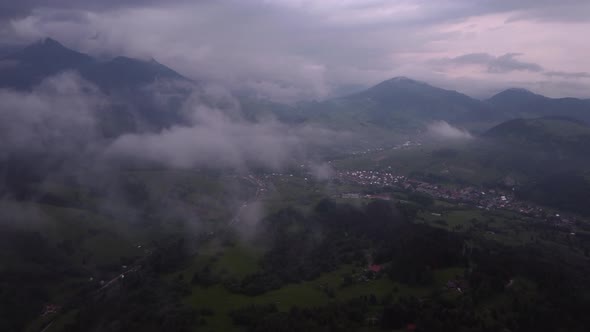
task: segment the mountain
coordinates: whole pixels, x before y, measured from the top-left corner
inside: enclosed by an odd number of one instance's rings
[[[48,37],[0,59],[0,88],[9,88],[19,90],[29,90],[46,78],[67,71],[76,71],[83,78],[99,87],[102,92],[110,96],[113,106],[98,115],[102,132],[109,137],[118,135],[122,133],[162,128],[181,123],[184,119],[180,112],[180,107],[191,91],[181,84],[164,84],[159,89],[169,97],[165,106],[155,99],[153,91],[145,88],[161,80],[185,83],[194,83],[178,73],[154,60],[147,61],[120,56],[106,61],[100,61],[88,55],[70,49]]]
[[[153,60],[149,61],[140,60],[127,57],[119,56],[109,61],[103,62],[97,62],[90,66],[84,66],[79,69],[82,77],[96,84],[104,91],[110,92],[136,88],[156,81],[162,79],[189,81],[188,79],[171,69]]]
[[[526,89],[520,88],[509,88],[495,95],[488,99],[488,103],[489,102],[495,105],[503,107],[507,107],[519,105],[524,105],[528,103],[535,102],[540,102],[548,100],[549,98],[532,92]]]
[[[65,70],[78,68],[95,64],[96,62],[93,58],[85,54],[68,49],[58,42],[50,38],[47,38],[24,48],[16,52],[4,57],[0,61],[4,65],[0,67],[0,87],[6,87],[18,89],[27,89],[39,83],[45,78]]]
[[[394,128],[401,133],[414,132],[423,128],[425,124],[437,120],[444,120],[477,131],[513,118],[534,118],[550,116],[565,116],[590,122],[590,101],[573,98],[550,98],[522,89],[508,89],[484,101],[478,100],[456,91],[443,89],[405,77],[397,77],[378,84],[363,91],[321,102],[305,102],[289,106],[248,98],[239,98],[243,103],[244,116],[253,121],[271,116],[288,123],[314,122],[331,128],[363,132],[381,131],[388,136]],[[150,91],[146,86],[163,81],[174,81],[182,84],[166,85],[167,95],[172,97],[167,109],[178,109],[190,91],[181,83],[195,83],[177,72],[153,60],[147,61],[120,56],[106,61],[96,59],[88,55],[69,49],[53,39],[47,38],[8,55],[0,58],[0,88],[11,88],[21,90],[30,89],[47,77],[68,70],[77,71],[85,79],[97,85],[104,92],[132,108],[114,116],[119,122],[132,123],[137,119],[145,120],[149,127],[165,127],[181,119],[175,112],[163,112],[154,105]]]
[[[488,129],[491,124],[499,124],[507,120],[519,118],[566,117],[590,122],[590,101],[574,98],[551,98],[534,93],[525,89],[517,88],[507,89],[484,101],[475,99],[456,91],[442,89],[428,84],[405,77],[397,77],[378,84],[364,91],[324,102],[307,105],[307,109],[303,111],[309,118],[329,124],[336,124],[370,126],[389,129],[398,128],[405,129],[420,128],[426,123],[437,120],[443,120],[476,130]]]
[[[586,121],[590,121],[590,101],[576,98],[551,98],[536,94],[530,91],[523,89],[513,88],[501,92],[485,101],[489,104],[504,118],[528,118],[533,117],[556,116],[570,117]]]
[[[492,115],[490,107],[485,103],[455,91],[447,90],[435,87],[426,83],[403,77],[397,77],[378,84],[366,90],[347,96],[308,106],[311,110],[306,111],[311,117],[327,123],[346,123],[367,126],[375,126],[388,129],[397,128],[420,128],[426,123],[436,120],[444,120],[454,122],[470,122],[488,118]]]
[[[153,60],[146,61],[124,57],[117,57],[108,61],[100,61],[88,55],[67,48],[55,40],[46,38],[0,59],[0,87],[17,89],[21,90],[28,89],[41,82],[44,78],[69,70],[78,71],[82,77],[95,84],[108,93],[115,93],[121,90],[137,89],[161,79],[169,79],[189,81],[188,79],[171,69]]]
[[[579,120],[561,117],[546,117],[542,118],[510,120],[492,128],[482,136],[498,144],[494,154],[494,163],[512,172],[517,171],[527,175],[529,180],[515,190],[515,194],[521,199],[556,208],[560,210],[590,215],[590,180],[587,175],[588,165],[590,161],[590,126]]]

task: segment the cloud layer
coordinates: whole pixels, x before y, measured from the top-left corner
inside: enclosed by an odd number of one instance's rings
[[[81,153],[95,143],[97,139],[97,113],[105,106],[106,102],[99,92],[97,88],[79,78],[75,73],[65,73],[46,80],[31,92],[18,92],[10,90],[0,90],[0,153],[22,152],[43,153],[50,151],[57,154]]]
[[[427,133],[431,136],[438,139],[463,140],[472,139],[473,137],[467,130],[455,127],[451,125],[445,121],[437,121],[428,125],[427,129]]]
[[[582,36],[590,29],[590,3],[582,0],[548,1],[495,1],[375,0],[351,1],[267,0],[171,1],[83,1],[63,0],[50,2],[29,0],[16,2],[3,1],[0,34],[4,40],[22,43],[46,36],[55,37],[69,46],[97,55],[109,56],[121,54],[137,57],[152,57],[193,78],[216,81],[232,88],[281,101],[325,98],[343,92],[347,86],[367,86],[395,76],[408,76],[478,96],[486,95],[508,86],[522,86],[550,96],[570,95],[588,97],[586,90],[590,85],[590,51],[584,44]],[[437,59],[447,59],[448,65],[443,66]]]
[[[242,171],[257,168],[278,170],[305,162],[315,148],[339,143],[346,135],[310,125],[300,126],[288,126],[271,119],[252,123],[242,118],[239,104],[229,92],[219,87],[196,87],[181,107],[181,111],[186,119],[186,123],[155,131],[128,133],[113,139],[104,138],[100,131],[101,127],[113,125],[102,121],[117,121],[100,115],[113,111],[108,99],[97,88],[73,73],[65,73],[47,79],[28,93],[0,89],[0,157],[7,158],[15,154],[29,154],[44,155],[72,160],[84,159],[97,162],[110,161],[146,161],[169,167],[227,169]],[[164,112],[168,107],[167,98],[175,98],[175,94],[169,94],[169,84],[151,86],[148,90]],[[182,88],[189,89],[188,83],[182,82]]]

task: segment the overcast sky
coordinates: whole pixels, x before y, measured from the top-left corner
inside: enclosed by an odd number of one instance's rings
[[[244,88],[278,100],[321,99],[397,76],[406,76],[483,98],[506,87],[524,87],[549,96],[573,96],[590,98],[590,45],[587,41],[590,30],[590,1],[586,0],[355,0],[194,0],[100,0],[0,0],[0,38],[5,45],[25,43],[50,36],[70,47],[98,56],[124,55],[145,58],[152,57],[191,78],[217,81],[234,88]]]

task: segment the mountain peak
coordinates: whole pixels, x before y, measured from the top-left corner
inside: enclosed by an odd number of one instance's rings
[[[20,53],[29,53],[46,52],[50,52],[54,53],[57,52],[76,52],[69,49],[62,44],[57,41],[57,40],[47,37],[36,42],[24,48]]]
[[[509,101],[513,103],[516,102],[520,103],[525,102],[533,101],[539,99],[545,99],[546,97],[535,93],[529,90],[522,88],[510,88],[505,90],[498,93],[488,100],[494,103],[503,102],[507,102]]]
[[[503,92],[511,93],[515,93],[532,95],[536,95],[536,94],[529,90],[524,88],[517,87],[513,87],[505,90]]]
[[[51,46],[64,47],[63,45],[56,40],[52,38],[48,37],[45,38],[39,41],[39,43],[46,46]]]
[[[405,76],[398,76],[393,78],[392,78],[383,82],[384,83],[393,83],[412,84],[426,84],[425,82],[419,81],[409,78]]]
[[[54,39],[50,38],[44,38],[7,57],[9,58],[23,62],[36,62],[41,61],[44,65],[52,61],[78,63],[92,61],[91,57],[85,54],[69,49]]]

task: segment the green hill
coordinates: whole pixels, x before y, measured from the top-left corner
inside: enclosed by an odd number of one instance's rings
[[[305,105],[303,113],[308,115],[311,120],[332,124],[338,124],[348,127],[355,126],[365,126],[392,129],[415,129],[420,128],[426,123],[436,120],[443,120],[455,122],[463,122],[486,118],[491,115],[489,106],[482,102],[455,91],[441,89],[422,82],[403,77],[397,77],[378,84],[362,92],[324,102]]]
[[[498,116],[504,117],[505,119],[516,118],[526,118],[550,116],[558,116],[569,117],[586,121],[590,120],[590,101],[574,98],[551,98],[540,95],[524,89],[512,88],[499,93],[485,101],[498,112]]]
[[[513,147],[525,147],[538,148],[548,152],[575,154],[582,154],[590,152],[590,126],[580,121],[568,118],[560,117],[543,117],[545,118],[527,119],[517,119],[508,121],[494,127],[483,134],[483,137],[490,139],[497,142],[510,144]]]

